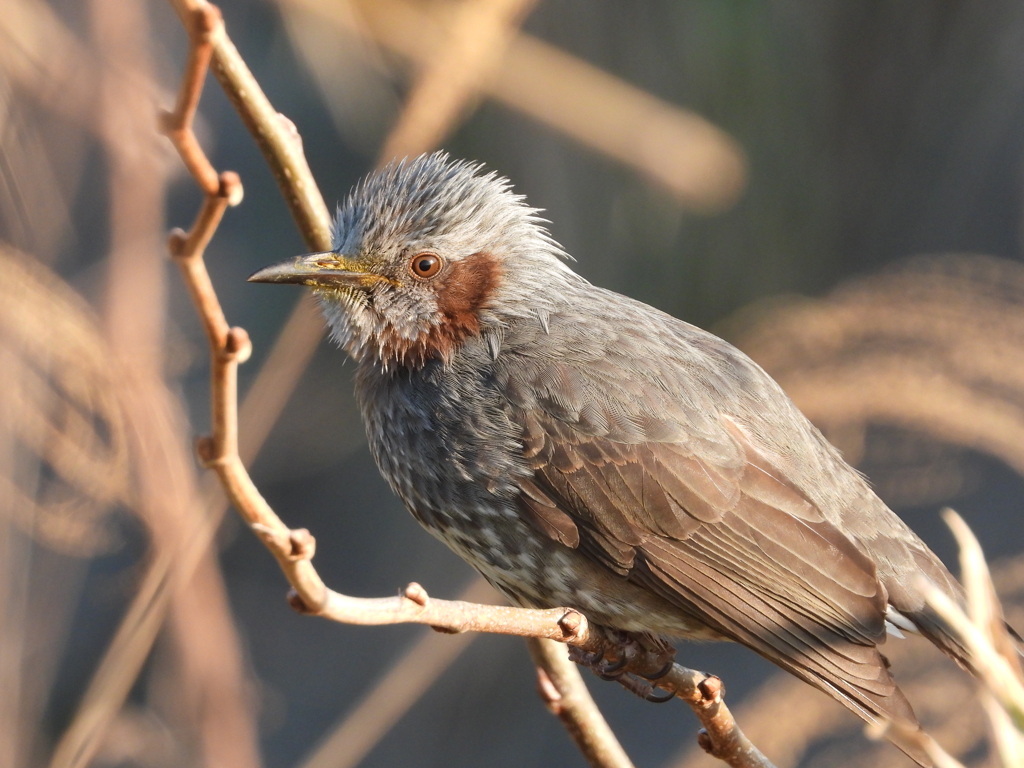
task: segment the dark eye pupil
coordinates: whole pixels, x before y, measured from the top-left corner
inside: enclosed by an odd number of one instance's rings
[[[414,258],[412,262],[412,269],[419,277],[431,277],[439,271],[440,265],[440,261],[436,256],[430,255],[422,255]]]

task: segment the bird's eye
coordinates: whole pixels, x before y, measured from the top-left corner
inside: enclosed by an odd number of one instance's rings
[[[410,269],[415,276],[424,279],[428,279],[434,277],[440,272],[442,265],[442,261],[438,256],[428,253],[422,253],[413,257],[410,263]]]

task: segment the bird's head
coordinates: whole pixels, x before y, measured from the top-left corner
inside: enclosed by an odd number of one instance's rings
[[[249,277],[250,281],[310,285],[318,295],[334,336],[357,360],[369,360],[385,367],[420,366],[432,358],[448,359],[467,338],[489,331],[500,332],[501,325],[529,312],[539,292],[550,292],[553,285],[576,277],[564,263],[564,253],[543,228],[536,209],[528,207],[507,180],[483,171],[480,165],[451,160],[442,152],[394,163],[360,181],[336,214],[332,251],[301,256],[264,269]]]

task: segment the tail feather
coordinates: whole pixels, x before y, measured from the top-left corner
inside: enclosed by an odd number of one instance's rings
[[[889,675],[887,662],[882,654],[876,651],[881,678],[891,683],[891,688],[886,694],[878,694],[860,687],[848,680],[824,677],[816,670],[810,670],[776,657],[769,657],[772,661],[798,677],[829,694],[869,724],[882,727],[892,723],[895,727],[885,729],[886,738],[923,768],[932,768],[933,762],[926,752],[913,740],[906,738],[905,734],[920,731],[921,727],[909,701]]]

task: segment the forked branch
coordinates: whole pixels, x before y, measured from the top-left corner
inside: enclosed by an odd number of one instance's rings
[[[188,31],[191,43],[187,66],[175,110],[162,116],[161,124],[206,197],[190,232],[173,231],[168,248],[179,266],[206,331],[211,350],[212,434],[198,440],[197,451],[204,465],[215,471],[231,502],[277,560],[292,588],[288,601],[298,611],[344,623],[368,625],[420,623],[448,632],[479,631],[559,641],[613,662],[623,660],[622,671],[644,686],[643,678],[657,678],[657,686],[688,702],[704,726],[698,740],[709,753],[736,768],[770,768],[771,764],[742,734],[722,699],[722,681],[673,663],[666,673],[664,653],[635,649],[589,623],[584,615],[571,609],[532,610],[431,599],[419,584],[410,584],[399,597],[371,599],[350,597],[328,589],[311,563],[316,543],[309,531],[288,528],[260,495],[238,455],[237,366],[248,358],[252,349],[246,331],[228,325],[205,266],[203,254],[226,209],[242,200],[242,186],[236,173],[216,173],[198,143],[191,127],[206,72],[212,60],[219,78],[274,169],[297,221],[311,247],[328,248],[326,209],[308,170],[294,126],[274,111],[226,35],[218,9],[189,0],[172,0]],[[550,686],[546,687],[548,706],[558,706],[577,729],[589,733],[590,746],[583,750],[594,766],[628,766],[610,731],[604,732],[586,719],[601,719],[597,710],[571,704],[559,685],[572,683],[541,662]]]

